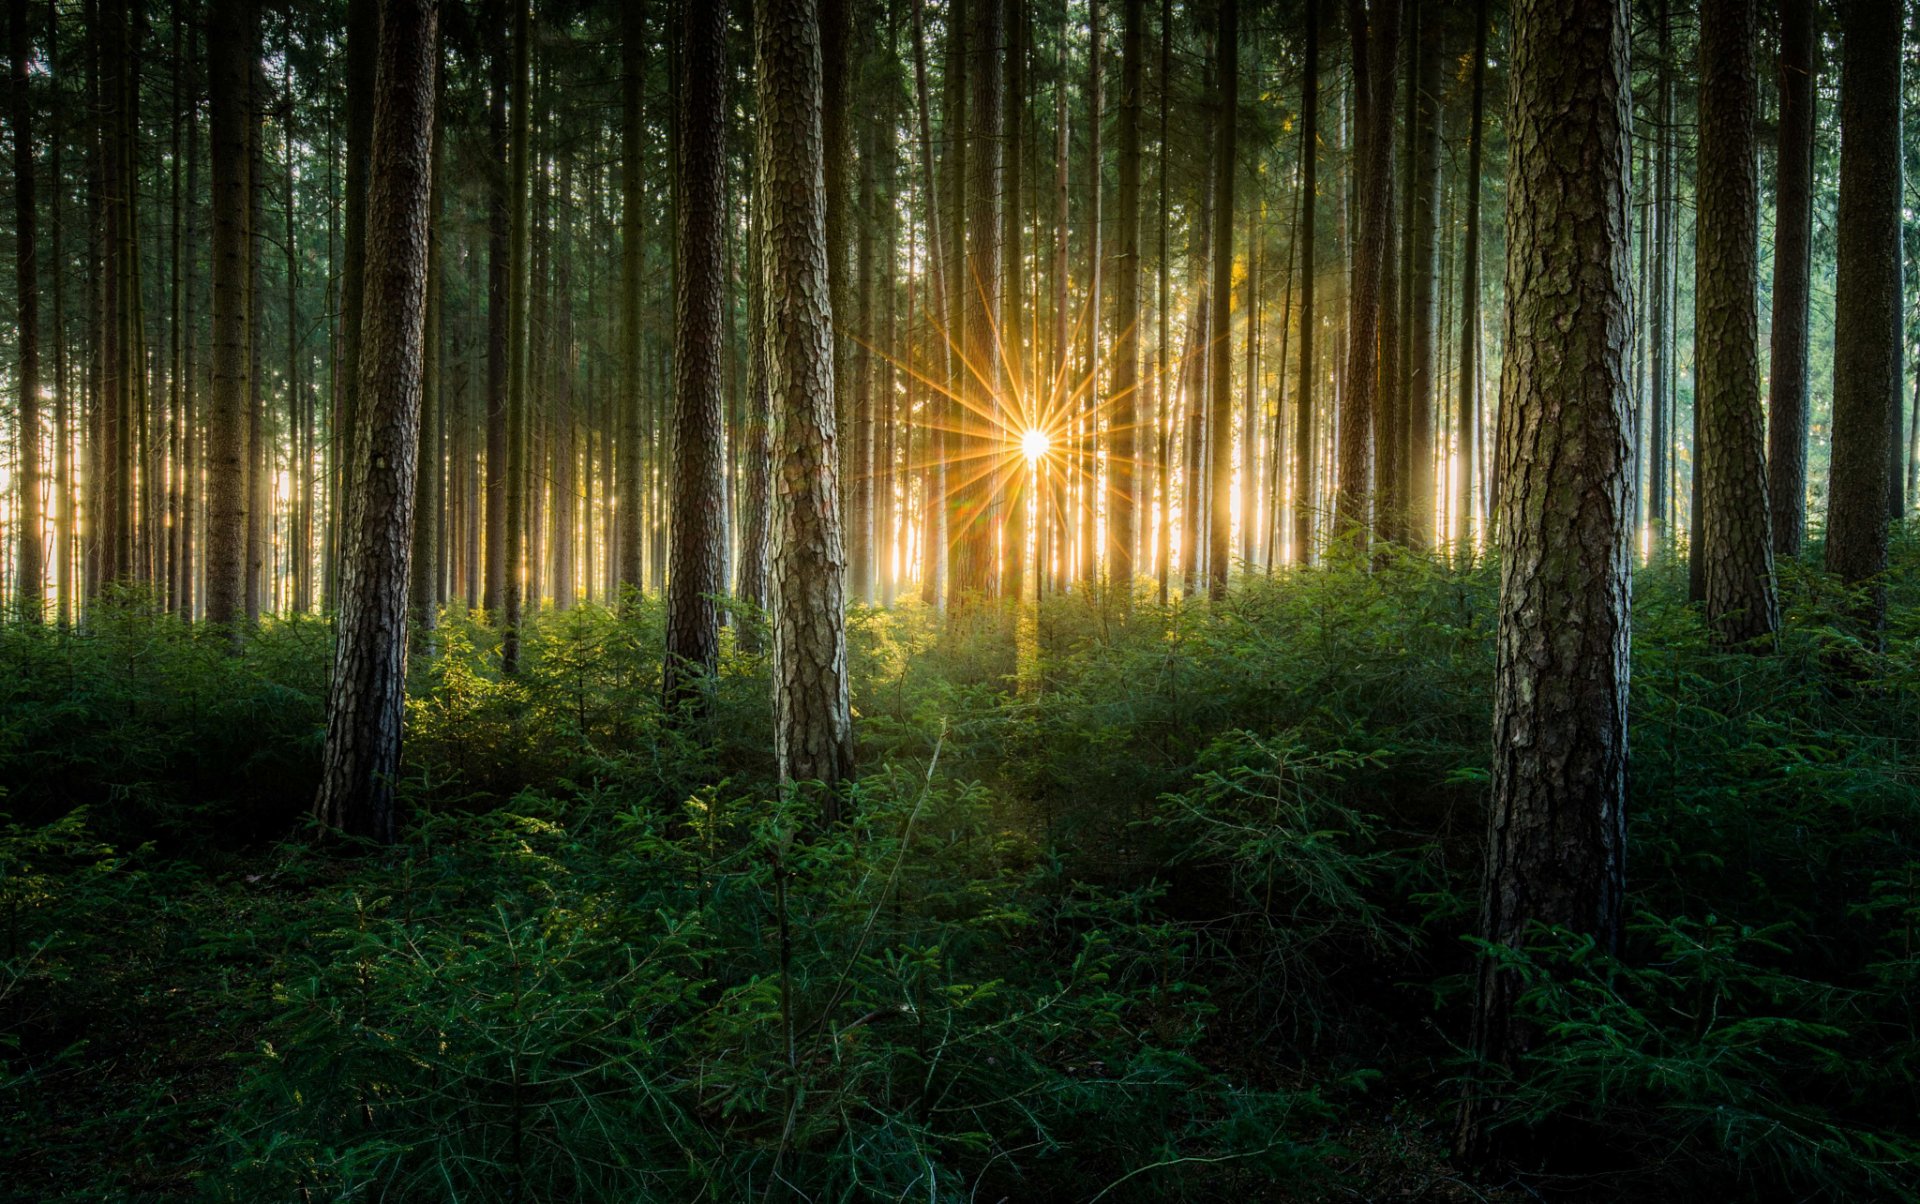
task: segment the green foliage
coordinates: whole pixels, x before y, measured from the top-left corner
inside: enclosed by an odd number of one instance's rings
[[[764,642],[727,640],[705,717],[664,714],[659,699],[660,607],[647,598],[533,618],[519,676],[501,677],[495,633],[465,614],[446,615],[434,657],[413,660],[402,844],[392,849],[322,849],[300,830],[317,758],[327,632],[318,622],[269,623],[241,655],[130,602],[71,632],[0,627],[0,772],[8,813],[0,832],[0,1162],[37,1167],[22,1189],[37,1199],[1187,1199],[1422,1191],[1441,1159],[1463,1061],[1487,769],[1495,576],[1396,555],[1366,574],[1344,569],[1244,582],[1218,607],[1068,595],[1031,613],[856,610],[850,645],[863,770],[834,829],[774,782]],[[1541,1038],[1502,1092],[1505,1124],[1589,1154],[1587,1184],[1641,1197],[1907,1199],[1919,1152],[1920,822],[1920,550],[1902,533],[1884,641],[1862,637],[1846,594],[1804,564],[1782,566],[1788,629],[1775,656],[1714,653],[1666,555],[1636,582],[1630,933],[1616,956],[1556,932],[1504,957],[1527,984],[1521,1007]]]

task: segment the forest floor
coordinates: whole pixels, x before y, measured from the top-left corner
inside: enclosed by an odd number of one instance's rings
[[[1333,571],[1246,580],[1218,607],[1060,597],[1024,624],[1006,611],[857,610],[850,628],[862,772],[839,828],[774,787],[758,616],[738,614],[704,718],[660,711],[657,605],[541,614],[520,676],[501,678],[493,633],[455,612],[413,670],[403,842],[386,850],[323,841],[304,819],[317,768],[328,633],[318,620],[270,621],[239,656],[128,599],[76,632],[0,627],[0,1198],[24,1200],[1158,1200],[1915,1199],[1920,1121],[1920,541],[1901,539],[1884,649],[1862,645],[1834,583],[1797,562],[1781,567],[1787,630],[1773,652],[1714,652],[1684,597],[1684,567],[1659,560],[1636,580],[1629,944],[1616,958],[1549,931],[1523,957],[1529,1017],[1550,1035],[1518,1079],[1494,1083],[1528,1158],[1467,1176],[1446,1155],[1461,1079],[1488,760],[1493,574],[1398,557],[1371,574]]]

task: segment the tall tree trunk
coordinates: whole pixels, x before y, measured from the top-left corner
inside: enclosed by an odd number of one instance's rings
[[[747,394],[748,418],[742,455],[744,474],[740,549],[735,594],[761,612],[769,606],[769,577],[773,436],[769,389],[762,259],[764,199],[760,193],[761,182],[757,171],[752,182],[748,256],[748,353]],[[759,651],[758,623],[739,626],[738,635],[748,651]]]
[[[1335,516],[1337,536],[1364,547],[1369,519],[1375,411],[1378,398],[1381,293],[1390,224],[1389,190],[1391,177],[1393,80],[1399,40],[1400,0],[1348,0],[1350,29],[1354,49],[1356,102],[1355,149],[1356,228],[1353,247],[1346,369],[1339,416],[1339,482]]]
[[[1408,262],[1410,270],[1402,284],[1408,291],[1404,392],[1406,411],[1406,535],[1412,547],[1423,550],[1436,546],[1436,496],[1432,438],[1438,342],[1436,291],[1441,191],[1441,86],[1446,12],[1442,6],[1429,3],[1423,10],[1415,55],[1415,105],[1409,119],[1414,125],[1412,163],[1407,193],[1410,212]]]
[[[637,591],[644,587],[641,450],[645,439],[641,348],[644,254],[643,240],[645,136],[643,102],[645,79],[645,5],[637,0],[622,6],[622,179],[620,341],[621,389],[616,408],[619,416],[618,505],[615,514],[617,537],[617,581]]]
[[[346,495],[348,480],[343,474],[354,444],[358,404],[357,396],[365,270],[365,218],[371,147],[379,13],[377,0],[347,0],[346,169],[344,187],[344,263],[341,270],[339,363],[337,367],[336,410],[332,431],[334,482],[330,524],[335,531],[343,531],[349,499]],[[340,567],[329,558],[325,570],[328,601],[336,599]],[[332,541],[336,557],[340,552],[337,539]]]
[[[343,542],[338,639],[328,695],[327,728],[316,814],[324,822],[354,836],[390,843],[397,837],[396,795],[399,777],[407,647],[407,598],[419,437],[437,58],[437,0],[381,0],[377,84],[365,225],[367,259],[358,390],[361,406],[350,460],[349,521]]]
[[[49,175],[52,185],[51,201],[53,373],[54,427],[54,541],[56,621],[63,626],[73,621],[73,513],[70,391],[67,376],[65,290],[64,210],[65,184],[62,169],[63,115],[66,99],[60,55],[58,13],[55,0],[48,0],[46,29],[49,72],[53,102],[50,106]],[[189,179],[198,141],[189,135]]]
[[[1809,319],[1813,165],[1816,118],[1814,0],[1782,0],[1778,83],[1779,103],[1767,461],[1774,553],[1782,557],[1798,556],[1804,536],[1808,429]]]
[[[1319,33],[1321,0],[1306,0],[1306,22],[1302,93],[1301,148],[1302,167],[1300,284],[1300,356],[1294,433],[1295,471],[1291,490],[1294,518],[1292,554],[1295,564],[1308,565],[1313,562],[1316,501],[1313,483],[1316,475],[1315,393],[1317,380],[1315,365],[1317,338],[1315,300],[1317,273],[1317,224],[1316,220],[1319,77]]]
[[[1457,411],[1456,537],[1459,544],[1456,560],[1463,565],[1471,562],[1475,551],[1473,516],[1476,493],[1475,464],[1480,442],[1480,373],[1479,340],[1481,185],[1484,132],[1484,86],[1487,52],[1488,0],[1476,0],[1470,119],[1461,283],[1461,323],[1458,344],[1460,359]]]
[[[1159,486],[1155,563],[1157,603],[1165,607],[1169,594],[1173,485],[1172,439],[1176,411],[1174,402],[1177,395],[1170,378],[1171,322],[1171,262],[1169,249],[1170,199],[1168,170],[1172,24],[1172,0],[1162,0],[1160,12],[1160,36],[1157,81],[1159,93],[1157,144],[1157,183],[1158,187],[1156,337],[1155,383],[1158,402],[1156,417],[1157,430],[1156,463]],[[1318,0],[1309,0],[1310,10]]]
[[[1224,598],[1230,563],[1232,514],[1232,365],[1231,361],[1234,191],[1237,172],[1236,135],[1238,112],[1238,0],[1220,0],[1216,46],[1218,94],[1213,167],[1214,212],[1212,226],[1214,238],[1212,257],[1214,319],[1206,357],[1211,376],[1208,421],[1210,494],[1208,565],[1209,596],[1216,602]]]
[[[1739,645],[1773,636],[1778,627],[1766,482],[1765,429],[1759,393],[1757,310],[1758,179],[1754,129],[1758,107],[1754,0],[1701,0],[1699,189],[1697,228],[1697,400],[1701,437],[1697,463],[1703,503],[1702,526],[1696,537],[1704,544],[1707,618],[1716,639]]]
[[[824,802],[829,820],[837,818],[839,804],[831,788],[854,772],[845,623],[845,549],[840,525],[833,381],[833,316],[827,281],[821,123],[822,88],[818,0],[756,0],[754,24],[763,265],[769,385],[776,422],[775,462],[778,480],[774,574],[774,656],[775,750],[782,781],[819,781],[830,787]]]
[[[41,499],[42,475],[40,464],[39,299],[36,230],[37,211],[32,123],[33,101],[28,68],[33,52],[27,0],[10,0],[11,110],[14,157],[15,244],[17,349],[17,475],[21,496],[17,513],[18,535],[16,603],[21,620],[34,623],[40,618],[44,589],[44,543]]]
[[[1003,103],[1004,14],[1002,0],[974,0],[971,9],[968,117],[972,135],[968,153],[967,217],[964,224],[966,277],[964,350],[969,437],[959,471],[963,484],[957,500],[961,570],[955,574],[956,598],[989,598],[996,589],[996,531],[992,522],[993,474],[999,460],[1002,436],[995,417],[1002,372],[997,324],[1002,280],[1001,211]]]
[[[1862,618],[1876,634],[1885,619],[1885,589],[1877,580],[1888,565],[1888,445],[1894,440],[1888,398],[1900,394],[1901,353],[1897,336],[1902,308],[1900,263],[1901,179],[1901,4],[1896,0],[1858,0],[1846,9],[1841,87],[1841,159],[1836,282],[1833,424],[1825,564],[1849,585],[1867,585]]]
[[[953,335],[949,317],[945,243],[941,218],[941,192],[938,185],[931,132],[931,115],[923,5],[914,3],[912,37],[917,119],[917,149],[924,191],[933,322],[946,349]],[[937,389],[930,391],[926,404],[928,417],[921,422],[932,454],[926,454],[922,478],[923,511],[921,601],[938,607],[946,597],[948,534],[948,501],[946,491],[947,456],[939,451],[950,439],[940,418],[948,407]],[[941,361],[951,360],[943,351]]]
[[[528,360],[529,222],[529,154],[531,147],[531,0],[510,0],[513,6],[513,52],[510,98],[512,124],[507,181],[509,190],[509,241],[507,295],[507,360],[505,549],[502,636],[502,673],[518,673],[526,567],[525,554],[529,455],[527,446],[529,365]]]
[[[726,140],[725,5],[687,9],[681,31],[676,160],[678,265],[671,448],[670,536],[663,692],[668,708],[703,703],[708,682],[719,666],[719,617],[715,597],[725,591],[724,338],[723,334]]]
[[[1019,442],[1030,419],[1025,402],[1028,394],[1025,340],[1022,233],[1025,210],[1023,190],[1024,129],[1027,107],[1026,52],[1027,0],[1004,0],[1006,21],[1003,93],[1005,99],[1004,126],[1004,198],[1001,208],[1003,277],[1000,286],[1000,345],[1003,350],[1003,381],[1008,401],[1003,406],[1003,421],[1010,421],[1014,428],[1001,434],[1003,441]],[[996,493],[997,504],[1004,510],[1001,564],[1001,595],[1018,600],[1023,596],[1027,538],[1026,515],[1030,493],[1025,484],[1030,475],[1022,461],[1002,456],[1000,474],[1013,478]]]
[[[1652,281],[1649,311],[1650,333],[1651,419],[1646,436],[1648,446],[1647,521],[1656,542],[1667,538],[1669,522],[1677,517],[1671,488],[1674,433],[1669,420],[1673,412],[1672,333],[1674,219],[1673,159],[1674,155],[1674,120],[1669,0],[1657,0],[1656,160],[1654,171]]]
[[[422,337],[418,469],[415,475],[413,537],[409,583],[410,619],[415,650],[430,657],[434,651],[434,633],[438,625],[440,565],[444,545],[441,534],[443,452],[441,434],[441,334],[444,290],[442,260],[443,224],[443,131],[439,101],[443,66],[437,53],[432,63],[432,99],[433,119],[426,242],[424,321]]]
[[[257,56],[258,34],[253,0],[213,0],[208,7],[210,134],[212,161],[212,388],[207,428],[207,556],[206,616],[209,623],[228,629],[237,650],[243,612],[247,508],[247,413],[249,392],[248,231],[250,168],[247,131],[251,121],[252,64]]]
[[[1492,785],[1480,936],[1490,944],[1518,949],[1534,924],[1563,926],[1617,948],[1624,882],[1632,471],[1632,402],[1627,353],[1631,323],[1629,176],[1630,140],[1629,5],[1626,0],[1569,6],[1555,0],[1517,0],[1513,12],[1507,189],[1507,337],[1499,423],[1501,587],[1498,615]],[[1479,965],[1473,1039],[1475,1053],[1490,1066],[1515,1070],[1540,1036],[1513,1013],[1522,983],[1485,956]],[[1469,1157],[1485,1156],[1497,1105],[1475,1091],[1462,1109],[1459,1140]]]
[[[508,107],[512,65],[508,44],[508,3],[525,0],[489,0],[488,11],[492,35],[489,41],[488,156],[488,227],[484,555],[483,607],[495,625],[503,620],[508,566],[507,531],[508,460],[509,456],[508,367],[510,316],[509,188],[520,186],[510,178],[508,163]]]
[[[1140,385],[1140,226],[1141,118],[1144,30],[1144,0],[1122,0],[1121,69],[1118,133],[1118,182],[1116,195],[1115,330],[1113,361],[1110,460],[1109,574],[1123,606],[1130,604],[1135,574],[1136,523],[1139,509],[1137,457],[1142,444],[1136,434],[1144,411],[1138,397]]]
[[[1104,29],[1101,0],[1088,0],[1091,37],[1087,74],[1088,148],[1086,183],[1088,274],[1082,378],[1085,382],[1079,457],[1081,488],[1076,511],[1079,519],[1080,579],[1088,587],[1097,580],[1099,558],[1095,532],[1100,501],[1098,452],[1101,411],[1105,395],[1101,388],[1101,345],[1105,256],[1102,208],[1104,174],[1102,139],[1104,116]]]

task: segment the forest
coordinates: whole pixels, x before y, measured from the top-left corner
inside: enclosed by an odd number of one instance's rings
[[[0,192],[0,1202],[1127,1201],[1920,1201],[1920,127],[1920,10],[1899,0],[7,0]]]

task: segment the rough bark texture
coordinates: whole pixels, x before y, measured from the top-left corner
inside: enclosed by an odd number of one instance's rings
[[[212,384],[206,439],[207,518],[206,578],[206,618],[210,624],[233,627],[242,614],[247,498],[246,464],[250,359],[248,352],[248,192],[250,171],[247,130],[251,120],[251,70],[258,42],[253,0],[218,0],[208,6],[209,88],[212,208]]]
[[[1631,529],[1632,408],[1628,364],[1631,337],[1630,234],[1627,187],[1630,132],[1628,0],[1568,6],[1557,0],[1518,0],[1514,6],[1507,187],[1507,344],[1499,434],[1501,570],[1490,814],[1481,935],[1492,944],[1519,947],[1533,924],[1561,925],[1615,947],[1620,927],[1625,826]],[[1520,982],[1485,959],[1479,967],[1474,1050],[1491,1064],[1511,1068],[1538,1037],[1512,1016]],[[1492,1105],[1471,1094],[1461,1116],[1460,1140],[1469,1155],[1483,1154]]]
[[[1464,244],[1461,281],[1460,371],[1458,387],[1456,452],[1459,467],[1455,500],[1459,563],[1470,563],[1474,553],[1473,514],[1475,494],[1475,459],[1480,441],[1479,403],[1480,398],[1479,325],[1481,185],[1484,121],[1484,92],[1488,26],[1488,0],[1477,0],[1476,7],[1468,144]]]
[[[1215,129],[1212,288],[1214,323],[1206,357],[1210,371],[1208,435],[1210,492],[1207,575],[1209,597],[1217,601],[1225,596],[1231,551],[1232,501],[1232,283],[1239,69],[1237,0],[1221,0],[1218,15],[1217,42],[1218,66],[1218,106]]]
[[[741,537],[735,594],[762,611],[768,606],[771,509],[771,463],[773,438],[768,387],[765,332],[764,283],[761,272],[762,210],[757,177],[753,183],[748,255],[748,305],[747,422],[741,458],[743,471]],[[751,650],[759,650],[755,625],[739,627],[741,639]]]
[[[438,625],[440,569],[444,544],[440,526],[443,511],[442,466],[443,460],[439,349],[443,287],[441,262],[443,185],[443,140],[438,121],[441,62],[436,54],[433,67],[435,127],[432,137],[427,252],[425,318],[421,364],[421,409],[414,507],[415,518],[409,584],[410,619],[416,650],[431,654],[433,634]]]
[[[1871,581],[1885,571],[1888,561],[1888,449],[1894,438],[1888,399],[1900,392],[1900,189],[1901,4],[1896,0],[1858,0],[1847,9],[1841,87],[1842,136],[1836,280],[1833,430],[1825,558],[1827,568],[1851,584]],[[1884,620],[1885,592],[1877,583],[1868,591],[1866,619],[1876,630]]]
[[[10,102],[14,157],[15,248],[18,348],[17,474],[21,497],[18,511],[17,604],[21,619],[36,621],[41,612],[44,572],[41,494],[39,392],[39,301],[36,253],[36,204],[30,79],[31,31],[26,0],[10,0],[11,87]]]
[[[396,798],[405,689],[407,598],[420,416],[437,40],[437,0],[382,0],[372,163],[367,209],[368,250],[358,395],[362,406],[348,469],[348,528],[343,539],[338,641],[329,692],[322,778],[315,811],[323,821],[353,835],[391,843],[397,834]]]
[[[1339,415],[1339,479],[1336,503],[1336,535],[1364,543],[1369,517],[1374,436],[1373,421],[1379,384],[1380,293],[1387,248],[1390,213],[1389,195],[1392,142],[1392,82],[1399,38],[1400,0],[1348,0],[1349,20],[1354,52],[1356,86],[1355,150],[1356,198],[1346,370]]]
[[[688,9],[681,31],[676,158],[677,280],[671,470],[669,562],[663,692],[669,708],[702,699],[706,681],[718,668],[719,618],[715,597],[725,591],[724,337],[725,147],[725,5]]]
[[[510,98],[512,128],[506,186],[510,190],[507,301],[505,524],[503,575],[501,661],[503,674],[518,672],[525,576],[526,508],[528,485],[527,421],[530,220],[528,195],[531,128],[531,0],[513,0],[513,50]]]
[[[1003,377],[998,327],[1002,276],[1001,188],[1003,164],[1004,99],[1002,61],[1005,33],[1002,0],[974,0],[971,9],[968,117],[972,128],[968,152],[967,217],[963,227],[965,239],[965,376],[962,395],[968,400],[962,423],[971,433],[964,446],[964,459],[952,468],[963,484],[956,489],[957,548],[960,552],[954,580],[956,600],[990,597],[997,588],[997,544],[992,504],[1004,437],[999,425],[999,391]]]
[[[831,786],[853,773],[845,620],[846,555],[840,519],[833,379],[833,316],[828,284],[821,123],[822,94],[818,0],[755,0],[755,41],[764,299],[769,385],[777,432],[774,444],[777,502],[773,592],[776,756],[782,781],[819,781]],[[831,819],[836,795],[827,793]]]
[[[1771,637],[1780,624],[1774,584],[1758,362],[1757,300],[1758,180],[1754,130],[1758,106],[1754,0],[1701,0],[1700,121],[1696,271],[1697,405],[1701,439],[1697,448],[1702,526],[1695,535],[1703,544],[1707,619],[1716,639],[1730,645]]]
[[[1781,43],[1778,70],[1779,113],[1770,368],[1768,464],[1773,546],[1776,555],[1790,557],[1799,554],[1804,536],[1808,429],[1810,265],[1814,136],[1816,118],[1814,0],[1783,0],[1780,11]]]
[[[502,619],[507,575],[507,530],[509,266],[508,137],[507,108],[510,76],[506,0],[488,0],[487,9],[492,32],[489,42],[488,179],[488,276],[485,417],[484,609],[493,623]]]

